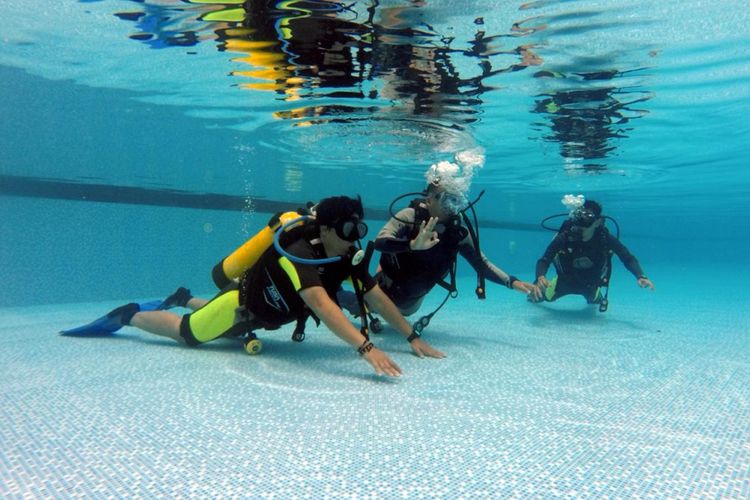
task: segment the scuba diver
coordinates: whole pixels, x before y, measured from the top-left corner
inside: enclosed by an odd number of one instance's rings
[[[542,291],[542,295],[528,295],[531,302],[554,301],[565,295],[572,294],[582,295],[589,304],[598,304],[600,313],[608,309],[608,290],[612,268],[611,263],[612,253],[617,254],[627,269],[636,277],[638,285],[642,288],[655,289],[654,285],[644,273],[637,259],[619,240],[619,227],[614,219],[602,214],[602,206],[594,200],[584,200],[583,196],[566,195],[562,202],[571,210],[567,220],[562,224],[554,238],[536,265],[536,283]],[[557,275],[551,282],[545,277],[550,264],[554,264]],[[605,219],[612,221],[617,229],[616,235],[613,236],[605,225]],[[545,218],[541,225],[546,229],[556,230],[544,224],[550,219],[565,216],[569,214],[558,214]]]
[[[361,200],[340,196],[324,199],[310,208],[311,215],[302,215],[291,212],[275,215],[263,230],[214,268],[214,282],[223,286],[222,290],[208,302],[193,297],[183,287],[161,304],[125,304],[89,325],[61,332],[67,335],[112,333],[125,324],[193,346],[208,342],[220,337],[246,337],[245,348],[251,355],[260,351],[261,344],[252,331],[259,329],[273,330],[296,320],[301,324],[309,316],[323,322],[333,333],[352,346],[374,369],[378,375],[400,376],[401,368],[370,341],[366,325],[358,331],[337,306],[334,296],[344,280],[351,277],[360,301],[373,304],[389,323],[406,337],[411,335],[412,328],[366,270],[369,256],[355,245],[367,232]],[[417,337],[409,340],[412,350],[420,357],[428,356],[440,358],[445,356]],[[174,305],[198,309],[182,316],[164,310]],[[267,234],[272,237],[258,248],[257,239]],[[294,339],[300,341],[300,332],[296,330]],[[246,252],[249,248],[254,254],[251,259]]]
[[[419,309],[426,295],[437,285],[445,289],[447,294],[440,305],[432,312],[419,318],[413,325],[415,335],[419,335],[449,298],[457,296],[456,279],[457,255],[461,255],[476,270],[478,279],[476,294],[481,299],[485,299],[485,278],[525,294],[540,293],[535,285],[522,281],[493,265],[480,250],[478,225],[473,206],[478,200],[470,203],[465,196],[469,183],[458,174],[458,165],[448,162],[440,162],[431,166],[425,175],[428,182],[426,189],[420,193],[408,193],[400,196],[391,203],[390,210],[392,217],[380,231],[375,241],[375,249],[381,252],[376,279],[383,290],[395,304],[404,316],[409,316]],[[340,304],[356,316],[354,298],[351,292],[341,291],[338,296]],[[393,207],[399,200],[417,194],[408,207],[394,214]],[[473,225],[466,213],[469,209],[473,212]]]

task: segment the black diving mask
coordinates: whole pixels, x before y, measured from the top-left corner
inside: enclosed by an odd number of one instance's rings
[[[583,235],[583,232],[590,228],[600,217],[588,210],[581,208],[579,208],[572,214],[571,219],[572,224],[569,231],[572,236],[579,238]]]
[[[571,218],[573,223],[573,227],[579,227],[581,231],[586,228],[590,227],[599,217],[591,211],[581,208],[579,208],[573,213]]]
[[[335,226],[336,234],[342,239],[346,241],[354,242],[363,238],[367,235],[368,227],[365,223],[361,221],[356,217],[349,220],[338,221]]]

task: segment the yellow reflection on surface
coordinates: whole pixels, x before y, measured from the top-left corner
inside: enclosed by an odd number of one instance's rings
[[[214,11],[204,15],[201,19],[204,21],[217,22],[240,22],[244,21],[246,13],[244,8],[235,8],[233,9],[225,9]]]
[[[246,52],[265,49],[279,45],[278,40],[268,41],[258,41],[232,38],[226,41],[225,44],[226,49],[239,52]],[[229,31],[226,32],[230,35]]]
[[[299,92],[305,83],[305,79],[294,74],[296,66],[289,64],[287,55],[282,50],[280,40],[251,40],[239,38],[231,38],[225,41],[225,50],[246,54],[243,56],[231,60],[253,67],[249,70],[232,71],[232,76],[246,77],[255,80],[263,80],[259,82],[250,82],[241,84],[240,88],[253,90],[270,91],[286,95],[285,100],[299,100]]]

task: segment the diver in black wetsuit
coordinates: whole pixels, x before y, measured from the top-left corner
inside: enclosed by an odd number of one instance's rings
[[[413,200],[409,207],[397,212],[380,231],[375,241],[375,247],[381,254],[376,281],[405,317],[418,310],[427,294],[438,284],[448,291],[446,298],[456,295],[455,272],[457,258],[459,254],[471,264],[481,278],[476,292],[480,298],[484,298],[483,277],[525,294],[541,294],[536,286],[506,273],[491,263],[478,248],[478,237],[466,218],[462,219],[461,213],[468,205],[462,193],[452,188],[449,179],[437,177],[430,181],[422,197]],[[356,311],[352,292],[342,292],[338,294],[339,304],[351,311]],[[418,333],[429,324],[429,320],[438,311],[436,310],[415,322],[414,330]]]
[[[411,206],[398,212],[380,231],[375,241],[375,248],[381,252],[380,268],[376,277],[381,287],[405,316],[417,311],[425,297],[433,287],[439,284],[445,287],[450,285],[442,281],[455,271],[454,267],[459,254],[470,263],[475,270],[491,281],[526,294],[532,291],[534,286],[506,273],[491,263],[484,254],[477,250],[468,230],[457,215],[459,204],[455,195],[441,188],[439,184],[431,183],[427,189],[425,198],[414,200]]]
[[[635,276],[640,287],[654,290],[654,285],[646,276],[635,256],[605,227],[601,204],[588,199],[583,205],[573,211],[570,218],[564,223],[536,265],[536,283],[543,291],[543,296],[529,295],[529,300],[536,302],[543,301],[553,301],[565,295],[572,294],[582,295],[589,304],[599,304],[599,310],[603,312],[608,308],[607,293],[611,271],[611,255],[616,253],[627,269]],[[550,264],[554,264],[558,275],[550,282],[545,276]]]
[[[376,348],[370,340],[366,329],[357,330],[341,311],[335,301],[335,294],[343,281],[349,278],[357,284],[360,297],[378,309],[386,320],[407,339],[414,354],[420,357],[443,358],[444,354],[412,334],[412,327],[378,286],[366,267],[368,257],[357,251],[358,243],[367,232],[361,200],[342,196],[321,199],[310,215],[293,219],[279,228],[279,216],[274,216],[267,227],[275,235],[273,244],[264,244],[254,237],[241,247],[245,253],[243,261],[254,260],[240,270],[237,279],[226,273],[223,259],[215,269],[214,281],[224,289],[210,301],[194,298],[187,289],[180,289],[160,304],[147,309],[134,302],[117,308],[91,324],[65,331],[66,335],[112,334],[124,326],[130,326],[192,346],[208,343],[222,337],[249,336],[250,341],[256,341],[254,330],[274,330],[286,324],[313,316],[319,318],[331,332],[353,347],[373,368],[378,375],[399,376],[402,370],[386,353]],[[175,306],[187,307],[193,311],[181,316],[167,310]],[[259,344],[245,344],[249,353],[259,352]],[[250,243],[258,252],[254,258],[247,257]]]

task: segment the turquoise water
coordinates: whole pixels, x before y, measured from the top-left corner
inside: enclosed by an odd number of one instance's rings
[[[537,2],[246,2],[242,6],[171,1],[67,1],[53,7],[40,0],[8,0],[0,6],[0,225],[3,288],[0,297],[1,367],[0,486],[2,497],[132,496],[373,497],[750,497],[750,425],[746,256],[749,206],[750,17],[744,2],[541,1]],[[431,322],[429,341],[449,355],[445,360],[418,360],[392,331],[375,340],[405,369],[400,381],[382,381],[325,328],[311,329],[305,344],[293,344],[286,329],[264,335],[264,354],[250,359],[229,340],[190,351],[127,329],[113,338],[67,339],[55,332],[87,321],[123,302],[161,297],[179,284],[210,296],[212,265],[263,225],[272,211],[338,193],[363,195],[372,233],[384,221],[393,196],[421,189],[428,166],[467,150],[480,151],[485,161],[472,182],[482,228],[483,251],[500,267],[529,281],[551,234],[538,227],[543,216],[563,211],[561,196],[576,192],[598,200],[621,225],[623,242],[636,254],[657,291],[641,291],[617,261],[607,314],[589,311],[577,296],[540,308],[504,288],[490,286],[486,302],[474,299],[472,269],[460,262],[460,295]],[[435,291],[426,306],[437,305],[443,296]]]

